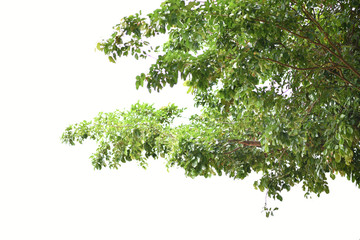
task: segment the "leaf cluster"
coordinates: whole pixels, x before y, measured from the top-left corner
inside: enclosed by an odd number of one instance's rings
[[[84,121],[67,129],[62,139],[70,144],[91,138],[99,142],[99,150],[92,157],[94,166],[99,169],[108,161],[113,167],[130,159],[138,159],[143,165],[148,157],[166,156],[169,166],[177,165],[185,169],[187,175],[193,177],[227,174],[231,177],[243,179],[251,172],[260,172],[263,176],[254,183],[254,187],[281,201],[281,192],[301,183],[306,194],[328,192],[328,177],[334,179],[337,173],[360,185],[360,3],[356,1],[334,0],[295,0],[274,1],[207,0],[203,2],[191,1],[167,0],[162,3],[160,8],[145,17],[137,14],[126,17],[116,26],[110,38],[99,43],[97,49],[109,55],[110,61],[115,62],[117,58],[130,54],[137,58],[146,58],[152,54],[162,52],[150,69],[136,77],[136,88],[145,86],[150,90],[159,91],[167,85],[173,86],[182,80],[194,97],[195,105],[202,108],[202,113],[191,118],[189,123],[171,128],[170,123],[178,113],[173,105],[174,113],[168,114],[161,120],[155,117],[163,110],[156,110],[146,105],[137,104],[127,113],[117,112],[99,116],[94,123]],[[147,40],[160,34],[167,34],[168,40],[163,46],[151,46]],[[138,108],[150,109],[151,114],[145,116]]]

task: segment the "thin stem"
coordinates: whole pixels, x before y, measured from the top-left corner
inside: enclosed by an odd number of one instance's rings
[[[242,146],[238,147],[231,151],[223,153],[227,155],[232,153],[240,149],[241,148],[243,147]]]
[[[291,68],[297,70],[310,70],[319,69],[319,67],[315,67],[301,68],[286,64],[273,59],[267,58],[262,58],[260,59],[266,60],[277,63],[277,64]]]

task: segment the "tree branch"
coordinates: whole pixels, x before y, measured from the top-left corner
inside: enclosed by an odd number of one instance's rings
[[[308,18],[308,20],[312,21],[317,27],[324,35],[327,40],[333,48],[337,51],[340,56],[341,54],[341,52],[330,39],[328,35],[321,26],[316,20],[316,19],[312,17],[312,15],[308,12],[304,6],[302,6],[302,9],[305,14]]]
[[[257,147],[261,147],[261,145],[260,141],[246,141],[234,139],[230,139],[232,140],[226,140],[229,142],[235,142],[242,145],[243,146],[240,146],[228,152],[223,153],[227,155],[228,155],[236,151],[245,146]]]
[[[261,147],[261,145],[260,141],[247,141],[234,139],[230,139],[230,140],[227,141],[230,142],[235,142],[239,144],[242,144],[244,146],[250,146]]]
[[[303,11],[310,21],[314,23],[318,29],[322,32],[329,43],[338,53],[337,55],[334,51],[333,51],[327,47],[326,48],[326,49],[339,59],[342,63],[346,65],[351,71],[355,73],[355,75],[359,77],[360,79],[360,74],[354,67],[344,60],[341,54],[341,52],[336,46],[330,39],[328,35],[318,22],[317,22],[305,8],[306,7],[302,6]],[[321,45],[324,46],[326,45]]]
[[[242,146],[241,146],[239,147],[238,147],[233,150],[229,152],[228,152],[223,153],[227,155],[232,153],[240,149]]]
[[[296,33],[280,25],[274,24],[276,27],[288,32],[293,35],[302,39],[306,40],[311,43],[315,45],[319,46],[329,52],[340,60],[345,66],[341,66],[347,68],[351,70],[354,74],[360,78],[360,74],[356,69],[343,59],[343,57],[332,50],[327,46],[319,42],[314,41],[309,38]],[[264,60],[269,60],[277,63],[284,66],[292,68],[298,70],[311,70],[316,69],[319,67],[307,68],[299,68],[282,63],[275,60],[270,59],[266,59]],[[357,90],[360,90],[360,88],[350,82],[344,78],[340,77],[343,80],[350,85],[354,86]],[[256,21],[271,24],[268,21],[261,19],[252,18],[252,20]],[[332,42],[327,38],[329,42],[334,49],[340,53],[340,52]],[[325,35],[327,35],[320,25],[320,24],[314,19],[318,25],[317,24],[318,29],[320,27]]]
[[[311,70],[318,69],[321,67],[317,67],[301,68],[297,67],[286,64],[273,59],[267,58],[260,58],[262,59],[277,63],[277,64],[287,67],[297,70]]]

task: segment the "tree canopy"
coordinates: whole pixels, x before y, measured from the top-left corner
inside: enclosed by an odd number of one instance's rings
[[[107,55],[110,61],[115,63],[118,58],[131,55],[138,59],[152,57],[158,58],[147,72],[141,73],[136,77],[136,88],[147,87],[149,91],[161,91],[166,85],[173,86],[182,82],[194,97],[195,105],[201,108],[201,114],[193,115],[187,124],[174,125],[172,121],[184,111],[173,104],[156,110],[152,105],[137,103],[128,111],[116,111],[112,113],[100,113],[95,119],[68,126],[62,137],[62,141],[69,144],[80,143],[89,138],[98,142],[98,148],[91,158],[95,168],[100,169],[104,167],[117,168],[123,163],[136,159],[144,168],[148,158],[166,158],[168,166],[181,166],[189,177],[220,175],[224,174],[236,179],[243,179],[253,172],[261,173],[261,178],[254,183],[255,188],[265,191],[272,198],[282,200],[281,192],[301,183],[306,196],[312,193],[319,195],[323,192],[329,193],[328,178],[334,179],[337,173],[346,177],[360,187],[360,1],[336,0],[259,1],[221,0],[191,1],[167,0],[161,4],[160,8],[145,16],[140,13],[125,17],[113,28],[114,32],[109,38],[98,43],[97,49]],[[158,46],[150,44],[151,38],[164,34],[169,38],[164,44]]]

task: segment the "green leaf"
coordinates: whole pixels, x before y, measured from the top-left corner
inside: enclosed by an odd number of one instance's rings
[[[335,153],[335,160],[338,164],[341,160],[341,155],[339,153]]]
[[[115,63],[116,63],[113,57],[111,56],[108,57],[108,58],[110,62]]]
[[[97,43],[96,49],[100,51],[102,50],[101,45],[100,43]]]
[[[332,180],[335,180],[336,177],[335,174],[331,173],[330,172],[330,176]]]

